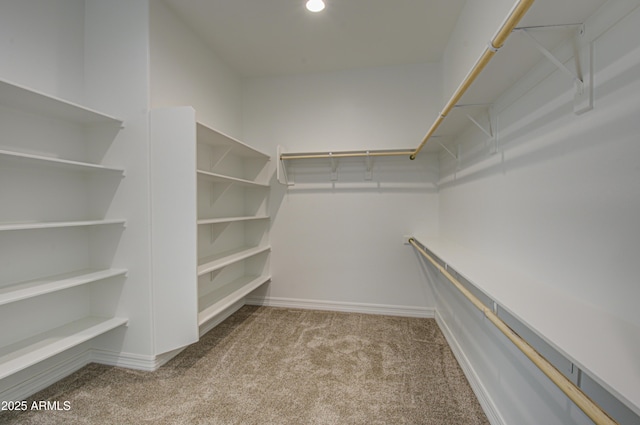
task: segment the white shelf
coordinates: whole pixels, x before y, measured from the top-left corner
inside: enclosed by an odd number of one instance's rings
[[[127,220],[121,219],[110,219],[108,220],[91,220],[79,221],[57,222],[36,222],[14,223],[10,223],[0,224],[0,231],[27,230],[31,230],[55,228],[76,227],[91,226],[110,225],[114,224],[125,225]]]
[[[204,296],[199,299],[199,305],[198,324],[201,326],[221,313],[226,309],[249,294],[251,292],[270,280],[271,276],[265,275],[263,276],[243,276]]]
[[[269,160],[270,156],[234,138],[201,123],[197,123],[196,132],[197,130],[197,143],[200,143],[212,146],[229,147],[235,155],[250,158],[259,158]]]
[[[126,275],[127,270],[119,269],[108,269],[100,270],[87,269],[73,272],[29,281],[21,282],[5,286],[0,289],[0,305],[6,304],[73,287],[113,277]]]
[[[232,183],[237,184],[243,186],[258,187],[263,188],[268,188],[269,184],[255,182],[253,181],[237,178],[214,173],[202,170],[197,170],[197,176],[212,182],[221,183]]]
[[[87,317],[7,346],[0,348],[0,379],[2,379],[89,340],[116,328],[127,324],[128,318],[109,318]]]
[[[17,108],[29,112],[73,122],[86,124],[99,123],[108,123],[121,124],[122,120],[80,105],[58,98],[15,84],[5,81],[0,81],[0,102],[12,108]]]
[[[502,98],[516,82],[531,79],[527,84],[535,85],[556,69],[530,41],[516,31],[509,36],[506,42],[458,102],[459,105],[477,105],[472,107],[453,108],[433,136],[439,139],[429,141],[425,147],[425,151],[435,152],[443,150],[438,142],[448,145],[469,127],[473,125],[467,114],[473,117],[487,127],[489,123],[485,120],[486,108],[501,102]],[[560,55],[559,59],[563,62],[567,60],[566,54],[574,55],[571,40],[579,27],[571,24],[584,23],[605,1],[585,2],[581,0],[565,0],[561,2],[547,1],[535,1],[517,27],[539,27],[531,30],[536,39],[548,50]],[[523,93],[509,93],[509,98],[516,96],[508,104]],[[574,87],[571,79],[567,76],[567,87]],[[426,131],[433,122],[428,121]]]
[[[203,219],[199,219],[197,222],[198,225],[202,225],[215,224],[236,222],[258,220],[267,220],[271,217],[267,216],[244,216],[240,217],[229,217],[223,218]]]
[[[200,276],[227,266],[270,250],[270,246],[264,247],[253,247],[249,248],[245,247],[225,252],[217,255],[199,259],[197,271],[197,275]]]
[[[542,283],[534,281],[445,240],[429,238],[415,238],[441,260],[484,293],[550,345],[591,377],[609,392],[622,401],[635,412],[640,414],[640,374],[636,373],[640,356],[640,328],[593,306],[583,303],[567,294]]]
[[[52,166],[71,170],[86,171],[102,171],[119,173],[124,174],[124,169],[121,168],[109,167],[98,164],[88,163],[49,157],[38,155],[4,150],[0,150],[0,159],[6,159],[13,160],[28,164]]]

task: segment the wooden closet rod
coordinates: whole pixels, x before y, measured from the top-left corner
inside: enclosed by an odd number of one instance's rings
[[[391,150],[369,151],[338,152],[309,153],[291,154],[282,153],[280,157],[281,160],[310,159],[335,158],[362,157],[398,156],[403,156],[411,154],[412,150]]]
[[[409,243],[441,273],[478,309],[519,349],[564,393],[597,425],[619,425],[578,387],[560,372],[544,357],[540,354],[527,342],[514,331],[493,311],[487,307],[474,295],[420,246],[414,238],[410,238]]]
[[[495,54],[504,44],[507,38],[523,17],[535,0],[520,0],[515,6],[505,21],[487,47],[484,52],[459,86],[449,101],[436,119],[420,144],[410,155],[410,159],[414,160],[418,154],[440,125],[444,119],[461,98]]]

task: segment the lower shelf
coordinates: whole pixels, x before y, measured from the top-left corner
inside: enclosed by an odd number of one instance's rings
[[[105,279],[112,277],[125,275],[128,270],[120,269],[108,269],[100,270],[86,269],[73,272],[10,285],[0,288],[0,305],[6,304],[37,296]]]
[[[244,297],[257,288],[271,279],[270,275],[262,276],[244,276],[231,282],[216,290],[204,296],[199,299],[199,304],[198,325],[201,326],[221,313],[226,309]]]
[[[0,380],[62,352],[116,328],[127,324],[128,319],[122,318],[85,317],[81,319],[4,347],[0,348]]]
[[[261,246],[259,247],[244,247],[221,253],[217,255],[204,258],[198,260],[198,264],[197,273],[199,277],[205,274],[219,269],[229,265],[270,250],[270,246]]]

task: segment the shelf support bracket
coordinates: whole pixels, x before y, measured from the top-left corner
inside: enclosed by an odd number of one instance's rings
[[[490,138],[494,138],[493,130],[490,117],[489,118],[488,125],[486,128],[470,115],[466,114],[467,118],[474,124],[486,135]]]
[[[367,149],[366,154],[366,165],[365,180],[372,180],[372,158],[370,155],[369,151]]]
[[[286,162],[282,158],[282,152],[283,148],[280,144],[277,147],[277,170],[276,168],[277,178],[278,182],[284,185],[289,186],[293,186],[294,182],[289,179],[286,167]]]
[[[489,153],[493,154],[497,153],[498,148],[497,139],[497,114],[494,112],[493,105],[489,104],[459,104],[454,107],[459,108],[481,107],[485,109],[486,113],[483,121],[486,121],[486,123],[481,122],[468,113],[467,112],[466,117],[488,137]]]
[[[525,27],[513,29],[514,31],[522,33],[544,56],[562,72],[570,77],[574,85],[575,90],[574,99],[574,113],[581,114],[590,110],[593,108],[592,90],[592,44],[585,41],[585,28],[584,24],[575,25],[562,25],[543,27],[533,27],[529,28]],[[575,71],[569,68],[551,52],[546,48],[530,33],[530,29],[540,28],[547,29],[567,28],[568,27],[577,27],[573,42],[574,49]]]
[[[455,154],[448,148],[439,140],[436,139],[436,141],[440,146],[442,148],[455,160],[458,161],[458,155]]]
[[[228,146],[221,155],[220,154],[216,160],[216,156],[213,151],[211,152],[210,156],[209,171],[213,172],[218,165],[222,162],[224,158],[226,158],[233,148],[232,146]]]
[[[329,154],[331,162],[331,181],[337,181],[338,179],[338,174],[337,170],[338,162],[336,158],[334,158],[332,152],[329,152]]]

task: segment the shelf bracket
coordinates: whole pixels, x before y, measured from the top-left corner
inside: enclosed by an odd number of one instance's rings
[[[285,162],[282,158],[282,152],[283,148],[280,144],[277,147],[277,167],[276,171],[277,177],[278,182],[284,185],[289,186],[294,186],[294,181],[290,180],[288,175]]]
[[[337,170],[338,162],[336,158],[334,158],[332,152],[329,152],[330,159],[331,163],[331,181],[337,181],[338,179],[338,174]]]
[[[228,146],[221,155],[219,155],[216,160],[216,156],[213,151],[211,152],[210,157],[209,171],[213,172],[215,169],[232,150],[233,148],[232,146]]]
[[[439,140],[436,139],[436,141],[440,146],[442,148],[455,160],[458,161],[458,155],[455,154],[449,149]]]
[[[497,115],[494,111],[492,104],[459,104],[454,107],[461,108],[480,107],[486,110],[483,122],[467,113],[465,116],[489,138],[487,142],[489,146],[489,154],[493,155],[498,152],[497,135]]]
[[[372,158],[370,155],[369,151],[367,149],[366,154],[366,165],[365,180],[372,180]]]
[[[574,113],[581,114],[590,110],[593,108],[592,90],[592,44],[585,41],[585,28],[584,24],[571,24],[569,25],[561,25],[537,27],[525,27],[513,29],[514,31],[522,33],[544,56],[562,72],[571,78],[575,88],[574,101]],[[539,42],[530,32],[531,29],[565,29],[568,27],[577,27],[573,41],[575,66],[575,70],[572,70]]]
[[[490,117],[487,118],[489,118],[487,127],[484,126],[475,119],[470,115],[466,114],[467,118],[474,124],[485,134],[490,138],[494,138],[493,130]]]

